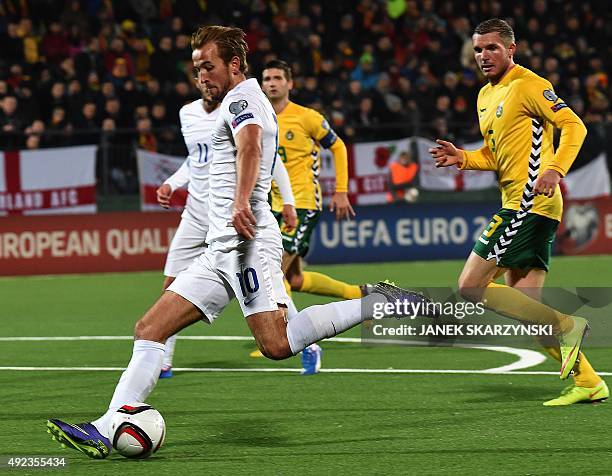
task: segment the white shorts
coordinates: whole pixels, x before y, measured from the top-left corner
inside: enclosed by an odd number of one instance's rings
[[[181,272],[167,290],[180,295],[195,305],[204,315],[204,320],[211,323],[215,320],[234,296],[238,299],[244,316],[247,317],[256,313],[277,310],[279,304],[286,305],[289,301],[284,284],[284,278],[281,268],[282,249],[281,235],[277,226],[258,229],[254,240],[247,240],[235,236],[214,240],[206,249],[185,271]]]
[[[168,252],[164,269],[164,276],[175,277],[182,271],[188,268],[192,261],[204,252],[206,246],[205,242],[208,228],[201,225],[191,220],[181,219],[180,223],[173,238]]]

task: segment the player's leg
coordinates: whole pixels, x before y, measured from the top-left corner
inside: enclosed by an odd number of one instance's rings
[[[283,244],[285,251],[283,258],[283,270],[292,290],[302,292],[346,299],[355,299],[360,297],[364,294],[359,286],[346,283],[332,278],[322,273],[303,271],[302,258],[307,254],[312,234],[319,220],[321,212],[317,210],[297,209],[298,223],[296,229],[289,233],[283,232]]]
[[[188,218],[182,218],[176,231],[169,248],[164,269],[164,277],[163,292],[167,289],[181,271],[187,269],[194,259],[204,252],[206,246],[205,241],[207,233],[207,227],[201,225],[200,223]],[[172,366],[177,336],[173,335],[166,340],[166,349],[159,378],[169,378],[173,376]]]
[[[553,332],[559,340],[562,356],[560,378],[564,379],[568,377],[575,364],[588,324],[585,319],[564,314],[530,297],[516,289],[491,282],[497,273],[497,268],[538,268],[547,269],[553,241],[559,222],[534,214],[528,214],[517,221],[517,211],[502,209],[493,219],[491,223],[479,238],[466,263],[459,279],[459,290],[463,297],[473,301],[482,301],[485,306],[505,316],[529,323],[552,326]]]
[[[111,446],[109,430],[108,426],[114,412],[123,404],[135,402],[143,402],[154,388],[159,376],[165,349],[164,343],[167,338],[194,322],[202,318],[200,311],[191,303],[177,294],[168,291],[162,295],[154,305],[135,325],[135,338],[131,360],[119,380],[106,413],[97,420],[74,425],[57,419],[50,419],[47,423],[48,431],[61,443],[96,459],[104,458],[110,454]]]
[[[339,334],[373,317],[373,310],[389,302],[403,301],[426,304],[431,302],[422,295],[385,283],[379,283],[373,287],[371,294],[360,299],[346,300],[320,305],[311,306],[300,311],[294,318],[287,322],[282,309],[256,312],[247,316],[247,323],[260,349],[265,356],[274,360],[280,360],[295,355],[311,344]]]
[[[173,375],[172,367],[174,354],[176,344],[177,334],[169,337],[166,341],[165,346],[165,351],[159,378],[171,378]],[[163,291],[166,291],[169,286],[171,285],[175,278],[174,276],[165,276],[163,284]]]
[[[110,452],[109,431],[108,424],[114,412],[123,404],[145,400],[156,384],[160,371],[165,348],[164,343],[167,338],[196,321],[203,320],[208,323],[212,323],[233,296],[232,289],[219,277],[210,261],[210,257],[207,252],[201,256],[186,270],[180,274],[149,311],[136,323],[134,347],[131,360],[120,378],[106,413],[94,422],[74,425],[57,420],[49,420],[48,427],[53,436],[63,443],[93,458],[105,458]]]
[[[605,382],[595,371],[582,351],[580,352],[577,364],[574,370],[573,383],[564,390],[560,397],[544,402],[544,406],[562,406],[587,401],[600,401],[609,398],[609,391]],[[541,301],[541,292],[547,274],[546,270],[533,268],[528,270],[516,269],[508,269],[504,276],[507,285],[515,288],[537,300]],[[549,355],[554,359],[561,362],[561,354],[558,340],[553,336],[537,336],[536,339]]]
[[[279,305],[284,306],[289,300],[283,282],[283,275],[281,267],[282,245],[277,231],[272,229],[261,229],[253,240],[240,242],[232,252],[219,253],[219,258],[215,265],[219,272],[232,287],[251,331],[262,353],[267,357],[275,360],[287,358],[298,353],[308,346],[322,339],[336,335],[360,323],[367,318],[372,318],[374,309],[390,301],[403,300],[416,303],[425,303],[430,302],[425,297],[384,283],[375,286],[372,293],[364,298],[335,302],[329,304],[309,307],[298,312],[296,316],[287,320],[283,311],[279,309]]]
[[[108,432],[108,423],[113,413],[123,404],[133,402],[144,402],[156,384],[161,368],[165,350],[165,341],[169,337],[202,318],[200,310],[185,298],[171,291],[166,291],[153,306],[135,325],[133,354],[127,368],[123,373],[115,390],[107,411],[103,417],[93,422],[105,436]]]

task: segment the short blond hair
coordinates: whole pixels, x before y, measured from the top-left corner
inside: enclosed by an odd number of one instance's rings
[[[240,61],[240,71],[245,74],[248,69],[248,66],[246,58],[248,50],[244,31],[238,28],[214,25],[201,27],[192,35],[191,42],[191,46],[193,50],[200,48],[206,44],[212,42],[217,45],[219,55],[225,64],[229,64],[233,57],[237,57]]]
[[[507,46],[515,42],[515,37],[514,32],[512,28],[506,21],[497,18],[493,18],[482,22],[475,28],[474,34],[484,35],[484,34],[497,32],[504,43]]]

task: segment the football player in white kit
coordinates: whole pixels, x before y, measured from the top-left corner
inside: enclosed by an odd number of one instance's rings
[[[188,185],[188,197],[179,225],[171,243],[165,263],[163,288],[164,292],[179,273],[187,268],[195,258],[204,252],[208,226],[208,208],[209,168],[212,158],[211,134],[219,111],[219,102],[212,99],[204,84],[196,76],[195,82],[203,97],[182,107],[179,112],[181,131],[188,151],[188,155],[181,167],[157,189],[157,200],[162,207],[169,208],[172,195],[176,189]],[[274,178],[280,189],[284,204],[282,214],[291,228],[295,228],[297,219],[289,177],[282,161],[277,161],[274,170]],[[173,377],[172,367],[176,338],[175,334],[166,341],[166,349],[159,378]]]
[[[212,136],[213,156],[209,174],[209,227],[205,252],[180,274],[158,300],[136,324],[132,358],[118,383],[106,413],[96,421],[72,424],[56,419],[49,419],[46,426],[54,439],[93,458],[106,458],[111,452],[109,421],[116,410],[125,403],[145,401],[158,381],[167,338],[200,319],[211,324],[234,296],[238,299],[248,325],[262,353],[270,359],[279,360],[295,355],[312,343],[345,331],[372,317],[374,309],[400,300],[424,307],[429,302],[425,297],[383,282],[375,285],[370,295],[362,298],[308,307],[287,319],[286,308],[289,300],[285,290],[281,268],[282,247],[280,231],[267,200],[277,148],[277,125],[274,110],[255,79],[246,79],[246,43],[242,29],[220,26],[207,26],[199,29],[192,37],[194,64],[213,99],[222,101]]]

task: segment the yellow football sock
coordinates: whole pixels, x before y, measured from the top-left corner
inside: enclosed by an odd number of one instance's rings
[[[287,293],[289,297],[292,297],[292,291],[291,286],[287,279],[284,279],[284,285]]]
[[[517,289],[508,286],[490,282],[482,296],[482,301],[486,307],[491,309],[503,315],[520,321],[543,325],[552,325],[555,334],[572,329],[573,323],[570,317],[528,296]]]
[[[574,375],[574,379],[576,386],[583,387],[592,388],[598,385],[602,381],[601,377],[597,374],[584,354],[581,352],[579,355],[579,363]]]
[[[590,388],[596,387],[602,380],[600,376],[596,373],[584,354],[580,351],[578,365],[573,376],[574,380],[576,386]],[[544,346],[545,351],[553,358],[561,363],[561,356],[559,346],[554,347]]]
[[[361,297],[361,291],[359,286],[347,284],[320,273],[312,272],[303,272],[303,282],[300,291],[309,293],[341,298],[346,299],[356,299]]]

